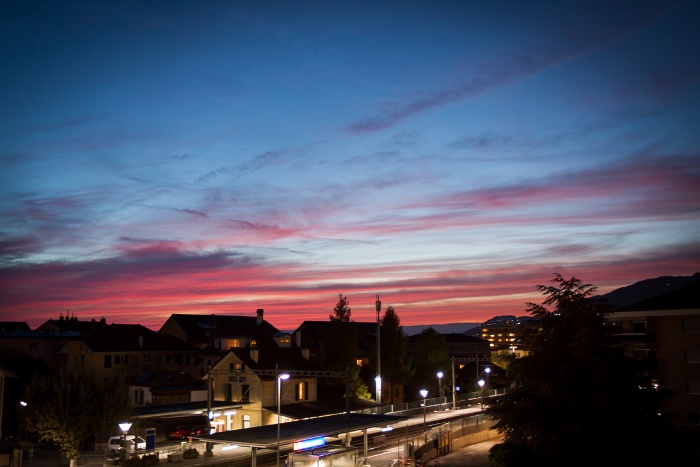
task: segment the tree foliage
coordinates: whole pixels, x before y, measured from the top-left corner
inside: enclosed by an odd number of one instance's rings
[[[448,369],[451,368],[451,361],[446,351],[446,346],[444,337],[437,331],[431,327],[422,330],[418,338],[418,342],[413,357],[413,366],[415,371],[411,379],[408,390],[412,392],[413,397],[417,397],[418,391],[423,388],[428,389],[429,393],[429,397],[438,397],[439,393],[438,380],[436,375],[439,370],[448,375]]]
[[[98,434],[107,433],[129,413],[128,391],[125,385],[102,381],[96,378],[93,371],[84,366],[79,366],[72,370],[61,369],[54,373],[42,373],[35,376],[27,388],[24,400],[28,403],[22,414],[22,425],[25,430],[36,433],[41,440],[54,442],[65,456],[71,460],[71,466],[77,465],[81,444],[89,437]]]
[[[495,428],[504,435],[504,442],[491,451],[491,461],[493,466],[513,466],[594,465],[604,461],[608,464],[633,465],[635,461],[668,465],[670,459],[687,455],[688,451],[670,426],[658,414],[658,394],[640,380],[637,362],[626,356],[622,349],[613,345],[603,321],[609,309],[605,304],[590,299],[596,289],[574,277],[567,280],[557,273],[551,286],[536,286],[545,298],[541,304],[527,303],[527,309],[537,321],[524,333],[523,346],[530,354],[514,361],[509,369],[515,383],[511,391],[491,402],[486,412],[496,420]]]
[[[412,370],[406,361],[406,352],[407,338],[400,323],[398,315],[393,307],[389,305],[380,322],[380,332],[381,362],[382,376],[389,388],[391,398],[393,404],[393,385],[403,385],[411,376]]]
[[[367,384],[360,377],[360,369],[357,364],[358,346],[357,330],[351,318],[351,310],[348,298],[339,293],[339,299],[334,308],[333,313],[329,315],[330,323],[328,341],[331,344],[325,347],[324,354],[326,365],[329,369],[336,371],[344,371],[349,368],[350,374],[350,390],[357,397],[361,399],[371,399]]]
[[[330,321],[333,322],[338,322],[347,323],[351,322],[351,309],[349,305],[349,301],[346,297],[339,293],[339,300],[335,306],[332,314],[329,315]]]

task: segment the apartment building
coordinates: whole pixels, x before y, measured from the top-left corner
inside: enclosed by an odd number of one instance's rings
[[[618,309],[606,317],[613,331],[616,342],[624,346],[629,355],[647,362],[648,377],[664,396],[662,400],[661,411],[685,431],[700,438],[700,282],[698,282],[629,306]]]

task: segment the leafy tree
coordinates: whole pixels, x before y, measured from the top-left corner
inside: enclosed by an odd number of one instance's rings
[[[395,385],[401,385],[405,383],[412,374],[411,369],[406,362],[406,350],[407,338],[400,323],[400,319],[392,306],[389,306],[383,316],[380,322],[380,329],[381,365],[384,382],[388,384],[391,403],[394,402],[393,389]]]
[[[413,360],[414,374],[410,381],[410,391],[417,398],[418,391],[422,388],[428,389],[430,397],[439,397],[438,380],[436,376],[438,371],[443,371],[446,375],[451,367],[451,361],[446,351],[446,346],[444,338],[440,333],[431,327],[428,327],[420,333],[415,351],[413,355]]]
[[[102,381],[96,378],[93,371],[84,366],[79,366],[71,370],[62,369],[55,373],[42,373],[35,376],[27,388],[24,399],[28,404],[22,414],[22,425],[25,430],[36,433],[39,439],[54,442],[60,450],[70,461],[71,467],[77,467],[81,444],[92,435],[107,433],[128,414],[129,407],[128,392],[125,385]]]
[[[610,309],[604,304],[591,299],[596,289],[574,277],[568,280],[556,273],[553,286],[537,285],[537,289],[546,297],[541,304],[527,303],[527,309],[537,321],[524,333],[523,342],[529,354],[514,361],[509,368],[515,384],[511,391],[491,401],[486,411],[497,421],[494,428],[504,435],[504,442],[491,448],[491,466],[617,465],[670,465],[674,462],[687,462],[690,451],[684,441],[658,413],[658,395],[652,388],[641,385],[637,363],[611,342],[603,320]]]
[[[351,322],[351,309],[349,305],[349,301],[346,297],[339,293],[339,300],[335,306],[332,314],[329,315],[330,321],[335,322],[347,323]]]
[[[325,347],[325,359],[329,369],[337,371],[344,371],[348,367],[350,371],[350,380],[349,384],[351,392],[360,399],[371,399],[367,385],[360,376],[360,369],[357,364],[358,347],[357,332],[355,325],[351,318],[351,310],[348,298],[339,293],[339,299],[333,310],[333,314],[329,314],[330,324],[328,342],[332,344]],[[337,381],[338,384],[346,382]]]

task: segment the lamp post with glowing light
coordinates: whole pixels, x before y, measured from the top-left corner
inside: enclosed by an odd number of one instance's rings
[[[439,397],[443,397],[443,393],[441,384],[441,380],[444,375],[442,371],[438,371],[437,375],[436,375],[438,379],[438,393]]]
[[[281,401],[281,381],[289,378],[291,376],[287,373],[282,373],[277,376],[277,454],[276,463],[277,467],[281,466],[280,465],[280,423]]]
[[[126,437],[129,430],[132,424],[132,423],[128,422],[124,422],[119,424],[119,426],[122,432],[123,437],[122,438],[122,465],[125,466],[127,457],[127,444]]]
[[[481,378],[478,382],[478,384],[481,390],[481,409],[483,412],[483,401],[484,395],[483,390],[485,383],[486,382],[482,379]]]
[[[420,391],[420,395],[421,395],[423,399],[424,415],[424,420],[423,427],[425,431],[426,419],[426,398],[428,394],[428,391],[425,389],[421,389]]]
[[[486,374],[486,386],[489,390],[490,388],[490,382],[489,380],[491,369],[490,367],[486,367],[484,370],[484,371]]]

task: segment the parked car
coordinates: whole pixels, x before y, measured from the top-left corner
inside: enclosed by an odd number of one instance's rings
[[[138,450],[142,450],[146,448],[146,440],[140,437],[133,435],[127,435],[126,438],[127,448],[127,452],[133,452]],[[108,452],[115,457],[121,453],[123,446],[124,436],[113,436],[109,438],[108,445]]]
[[[191,431],[193,427],[192,425],[179,425],[170,429],[167,433],[167,437],[170,439],[186,439]]]
[[[193,427],[189,433],[189,436],[201,436],[206,435],[210,433],[210,428],[206,425],[198,425]]]

